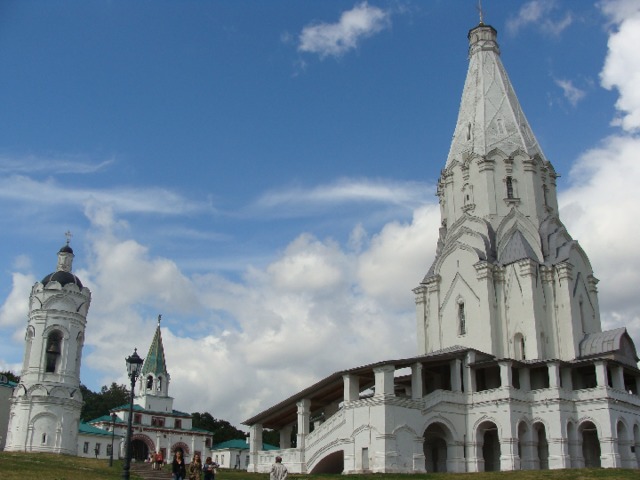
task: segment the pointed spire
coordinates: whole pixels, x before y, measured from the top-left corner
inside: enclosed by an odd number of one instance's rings
[[[539,155],[543,160],[545,158],[523,112],[500,58],[500,52],[497,40],[497,31],[492,27],[481,22],[479,25],[469,31],[469,65],[453,140],[447,160],[447,167],[455,161],[463,162],[466,157],[476,154],[482,156],[495,149],[499,149],[508,155],[517,150],[525,151],[530,156]]]
[[[158,315],[158,321],[156,330],[151,344],[142,369],[142,375],[150,374],[150,373],[156,376],[161,375],[167,375],[166,363],[161,333],[160,324],[162,315]]]

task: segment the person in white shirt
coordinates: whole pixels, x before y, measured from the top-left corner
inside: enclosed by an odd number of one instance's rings
[[[272,465],[270,476],[270,480],[287,480],[288,471],[286,467],[281,463],[283,458],[277,456],[275,460],[276,463]]]

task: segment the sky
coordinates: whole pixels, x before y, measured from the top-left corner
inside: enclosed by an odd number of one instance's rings
[[[31,285],[53,271],[67,230],[73,233],[74,272],[92,292],[80,381],[93,390],[112,382],[127,383],[124,359],[136,348],[146,357],[159,315],[176,410],[207,411],[236,425],[331,373],[372,362],[417,355],[415,308],[413,293],[434,259],[440,217],[434,188],[448,154],[467,68],[467,32],[479,23],[476,0],[262,1],[4,1],[0,3],[0,232],[4,251],[0,259],[0,368],[20,373]],[[640,194],[640,3],[634,0],[585,1],[581,0],[482,1],[484,21],[497,29],[501,57],[534,133],[557,172],[561,220],[590,257],[597,278],[603,330],[624,326],[640,346],[640,257],[638,253]]]

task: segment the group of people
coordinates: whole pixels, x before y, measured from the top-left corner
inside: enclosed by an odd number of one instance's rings
[[[213,462],[211,457],[207,457],[204,464],[202,463],[200,455],[196,452],[194,455],[193,461],[187,465],[185,461],[181,450],[177,450],[174,456],[172,464],[172,470],[173,480],[215,480],[216,469],[220,466],[217,463]]]
[[[172,463],[172,470],[173,480],[215,480],[215,475],[219,465],[213,461],[211,457],[207,457],[203,465],[199,454],[195,453],[192,462],[188,464],[185,462],[182,450],[176,450]],[[275,460],[275,464],[272,467],[270,474],[270,480],[286,480],[288,475],[288,470],[282,463],[282,458],[278,456]],[[153,469],[160,469],[163,464],[162,453],[152,455]]]
[[[161,451],[157,451],[159,452],[154,452],[149,455],[149,460],[152,464],[152,469],[155,470],[160,470],[164,464],[164,459],[163,455]]]

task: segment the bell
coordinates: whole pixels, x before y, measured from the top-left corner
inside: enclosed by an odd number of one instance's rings
[[[59,354],[60,353],[60,349],[58,344],[56,343],[51,343],[49,347],[47,349],[47,353],[55,354]]]

